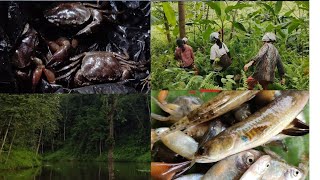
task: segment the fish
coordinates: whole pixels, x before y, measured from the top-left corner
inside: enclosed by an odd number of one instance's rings
[[[301,169],[288,164],[288,163],[285,162],[277,159],[276,158],[272,158],[270,162],[270,166],[266,171],[261,178],[261,180],[268,180],[272,179],[279,180],[300,180],[304,179],[305,175],[304,171]]]
[[[192,126],[194,126],[211,120],[239,107],[243,103],[253,98],[259,91],[224,91],[215,96],[214,98],[203,104],[198,108],[192,111],[186,116],[185,116],[175,123],[166,131],[161,134],[161,136],[165,136],[173,132],[181,130],[182,131]]]
[[[176,180],[201,180],[203,176],[203,174],[187,174],[189,175],[184,175],[175,179]]]
[[[256,150],[251,149],[249,150],[240,152],[223,159],[212,166],[205,174],[202,179],[203,180],[230,180],[239,179],[246,170],[262,156],[262,153]]]
[[[264,155],[260,157],[255,163],[251,165],[241,177],[240,180],[248,180],[257,179],[255,180],[261,179],[265,172],[270,168],[271,156],[267,155]]]
[[[198,163],[209,163],[216,162],[229,156],[264,144],[270,139],[278,134],[289,125],[302,110],[307,103],[309,98],[309,94],[308,91],[291,91],[289,90],[284,92],[278,97],[270,103],[254,113],[244,120],[231,126],[209,141],[208,141],[199,150],[195,156],[194,161]]]

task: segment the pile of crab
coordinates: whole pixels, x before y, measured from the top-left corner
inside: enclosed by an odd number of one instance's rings
[[[170,91],[171,101],[167,101],[168,91],[163,90],[158,93],[153,92],[152,115],[151,146],[152,152],[151,177],[156,180],[163,179],[189,179],[198,180],[202,179],[233,180],[286,180],[293,179],[298,180],[306,178],[308,173],[308,152],[300,153],[305,151],[303,144],[308,144],[306,136],[310,131],[303,115],[309,98],[309,91],[222,91],[218,93],[207,93],[205,104],[199,97],[203,95],[196,96],[181,96],[179,91]],[[294,140],[295,146],[301,146],[299,150],[293,150],[292,145],[287,144],[287,140]],[[292,159],[296,160],[292,164]]]
[[[34,92],[41,93],[64,92],[97,93],[121,93],[140,91],[149,91],[150,55],[150,2],[131,1],[75,2],[0,2],[0,88],[0,92],[23,93],[29,93]]]

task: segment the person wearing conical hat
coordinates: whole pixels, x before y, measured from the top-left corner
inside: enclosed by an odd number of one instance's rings
[[[276,40],[276,36],[274,33],[268,32],[261,38],[264,43],[262,47],[259,51],[257,55],[248,62],[244,67],[244,71],[248,70],[250,66],[254,65],[255,69],[254,74],[247,79],[248,87],[249,85],[248,89],[252,90],[255,86],[255,85],[259,83],[263,88],[264,90],[268,90],[268,85],[274,82],[275,76],[275,71],[276,67],[277,67],[280,78],[281,78],[280,83],[282,84],[286,83],[284,78],[285,72],[279,53],[277,49],[273,44]]]

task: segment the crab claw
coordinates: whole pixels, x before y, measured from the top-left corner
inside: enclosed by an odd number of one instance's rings
[[[48,69],[44,68],[43,67],[43,71],[49,83],[51,84],[55,83],[55,76],[53,72]]]
[[[32,81],[32,88],[33,92],[34,92],[37,85],[42,75],[43,70],[44,66],[42,65],[41,65],[37,67],[33,74]]]
[[[70,42],[67,38],[59,38],[56,42],[50,41],[48,43],[49,48],[50,46],[50,50],[54,52],[54,53],[50,59],[49,60],[49,64],[48,62],[47,66],[50,66],[56,62],[60,62],[64,60],[68,57],[68,52],[71,47],[71,43]]]

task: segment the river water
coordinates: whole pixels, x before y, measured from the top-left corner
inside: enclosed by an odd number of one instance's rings
[[[107,180],[109,176],[108,171],[108,164],[103,162],[63,162],[51,163],[45,162],[42,167],[28,169],[24,170],[12,171],[0,172],[0,179],[3,180],[39,180]],[[114,162],[114,172],[116,180],[146,180],[150,179],[150,163],[123,162]]]

